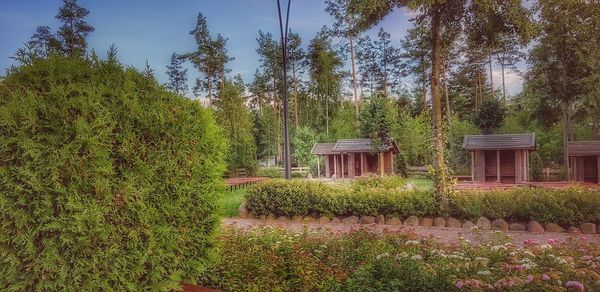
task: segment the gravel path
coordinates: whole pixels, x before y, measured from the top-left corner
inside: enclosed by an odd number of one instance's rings
[[[362,228],[378,232],[404,232],[415,233],[420,236],[425,237],[431,237],[445,243],[456,243],[461,236],[474,242],[482,243],[488,241],[493,235],[494,231],[484,230],[473,232],[469,230],[458,228],[423,227],[419,226],[396,226],[381,224],[353,224],[331,223],[303,223],[288,221],[270,221],[257,219],[225,218],[222,225],[226,226],[240,228],[247,228],[265,226],[277,227],[295,231],[302,231],[306,226],[309,230],[339,233],[343,233],[348,232]],[[545,243],[550,239],[554,239],[563,241],[569,238],[579,237],[600,245],[600,234],[593,234],[578,235],[566,233],[536,233],[513,231],[505,231],[504,233],[512,238],[512,244],[522,247],[525,240],[535,240],[541,243]]]

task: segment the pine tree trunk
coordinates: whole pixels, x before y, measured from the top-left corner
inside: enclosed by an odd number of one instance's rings
[[[444,64],[442,71],[443,72],[444,88],[445,93],[446,109],[446,114],[448,125],[450,128],[451,126],[451,109],[449,97],[448,88],[448,86],[447,65],[444,60],[443,64]]]
[[[292,83],[294,94],[294,106],[295,126],[297,130],[299,127],[299,123],[298,104],[298,98],[297,87],[296,83],[297,83],[296,77],[295,62],[292,62]]]
[[[494,98],[495,97],[493,80],[492,67],[492,51],[490,48],[488,53],[489,65],[490,83],[491,89],[491,93],[490,93],[492,98]]]
[[[569,106],[567,102],[563,102],[563,128],[564,126],[563,133],[563,158],[565,167],[566,179],[568,181],[572,180],[571,179],[569,160],[568,151],[568,143],[570,135],[570,121]]]
[[[503,99],[505,106],[507,103],[506,91],[505,80],[505,69],[504,62],[502,61],[500,63],[501,67],[502,81],[503,95]]]
[[[446,167],[444,151],[445,149],[443,133],[442,111],[440,83],[440,53],[441,48],[440,41],[441,35],[440,31],[441,25],[441,15],[444,7],[435,4],[432,9],[431,29],[432,55],[431,91],[432,101],[432,132],[434,156],[433,159],[433,166],[435,170],[434,185],[437,198],[443,209],[448,209],[448,202],[447,195],[448,189],[446,173]]]
[[[355,54],[354,45],[353,41],[354,41],[352,36],[349,36],[350,49],[351,53],[351,66],[352,70],[353,88],[355,106],[356,122],[358,126],[359,121],[358,116],[359,118],[359,101],[357,91],[357,82],[355,64]]]
[[[212,107],[212,83],[210,77],[207,81],[208,91],[208,101],[209,107]]]

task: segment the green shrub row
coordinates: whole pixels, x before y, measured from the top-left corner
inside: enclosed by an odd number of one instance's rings
[[[600,223],[600,190],[587,190],[579,188],[559,189],[543,189],[515,188],[507,190],[475,191],[467,191],[457,192],[451,195],[451,215],[463,218],[476,218],[482,216],[489,218],[503,218],[515,221],[525,221],[534,220],[544,223],[555,223],[563,225],[571,225],[586,222]]]
[[[385,214],[397,216],[410,215],[424,216],[440,214],[440,210],[434,199],[433,195],[428,191],[408,191],[397,189],[371,188],[360,188],[356,189],[342,185],[302,180],[287,181],[283,180],[271,180],[255,185],[248,189],[246,196],[248,209],[256,216],[272,213],[278,216],[310,215],[314,216],[361,215],[375,216],[379,214]]]
[[[374,216],[380,214],[402,217],[411,216],[451,216],[466,220],[474,220],[482,216],[492,219],[503,218],[508,220],[525,222],[533,220],[543,223],[555,223],[563,225],[571,225],[586,222],[600,222],[600,190],[587,190],[575,188],[558,190],[518,188],[507,190],[479,191],[463,191],[450,194],[450,209],[445,213],[436,201],[432,190],[405,190],[400,188],[364,187],[369,183],[358,182],[350,186],[303,180],[288,181],[280,180],[272,180],[256,185],[248,189],[246,196],[248,209],[256,216],[272,213],[278,216],[336,216],[363,215]]]
[[[354,180],[353,185],[352,183],[353,188],[357,189],[362,188],[375,188],[392,189],[401,188],[405,186],[407,182],[405,178],[398,176],[386,176],[382,177],[374,176],[368,176],[364,177],[360,177]]]

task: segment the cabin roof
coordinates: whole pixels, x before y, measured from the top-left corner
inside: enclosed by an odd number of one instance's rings
[[[335,145],[335,143],[316,143],[313,147],[311,151],[312,154],[319,155],[334,154],[333,149],[333,148]]]
[[[372,140],[367,138],[356,138],[354,139],[341,139],[334,143],[316,143],[313,147],[311,153],[316,155],[329,154],[347,153],[372,152]],[[399,153],[399,149],[396,141],[392,139],[390,145],[382,152],[391,151],[395,153]]]
[[[463,142],[463,148],[467,150],[513,150],[522,149],[535,150],[535,133],[526,133],[524,134],[505,134],[483,135],[465,135]]]
[[[600,141],[569,141],[567,146],[568,156],[596,156],[600,155]]]

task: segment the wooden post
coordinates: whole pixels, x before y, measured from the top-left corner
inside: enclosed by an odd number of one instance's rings
[[[475,155],[474,151],[471,151],[471,181],[475,181]]]
[[[598,155],[597,158],[597,183],[600,184],[600,155]]]
[[[501,172],[500,161],[500,152],[498,149],[496,152],[497,163],[496,168],[497,166],[497,182],[501,182],[501,175],[500,170]]]
[[[394,175],[394,156],[393,152],[390,152],[391,162],[390,161],[391,165],[391,174]]]
[[[320,165],[321,155],[318,155],[317,164],[317,178],[320,178]]]
[[[344,155],[342,152],[340,156],[341,158],[341,178],[344,178]]]
[[[334,174],[336,177],[337,178],[338,178],[337,171],[337,155],[334,154]]]
[[[383,153],[380,153],[379,156],[379,160],[380,176],[382,176],[383,178],[384,174],[384,160]]]
[[[363,176],[365,171],[365,160],[364,158],[365,154],[363,153],[361,153],[361,176]]]

